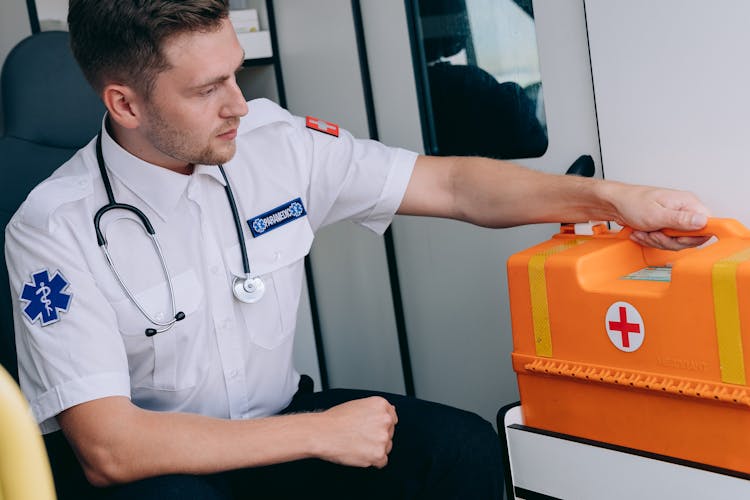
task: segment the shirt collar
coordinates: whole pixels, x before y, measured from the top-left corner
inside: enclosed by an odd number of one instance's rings
[[[185,192],[192,176],[181,174],[145,161],[133,155],[119,145],[108,132],[106,125],[107,116],[105,115],[102,126],[102,151],[108,174],[112,174],[155,212],[165,222],[168,216],[176,207],[180,199]],[[213,178],[223,186],[225,182],[217,166],[213,165],[196,165],[193,176],[208,176]]]
[[[222,185],[222,186],[226,186],[226,183],[217,165],[196,165],[194,170],[193,175],[205,175],[210,177],[214,179]]]

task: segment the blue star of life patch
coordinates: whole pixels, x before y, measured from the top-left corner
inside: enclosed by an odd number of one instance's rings
[[[269,211],[248,220],[247,221],[253,237],[258,237],[272,230],[305,216],[307,213],[300,197],[279,206]]]
[[[24,304],[23,313],[30,322],[34,324],[39,318],[41,326],[46,326],[60,320],[59,312],[67,312],[72,298],[71,294],[64,292],[69,284],[59,270],[50,278],[47,268],[32,274],[32,283],[25,283],[20,298]]]

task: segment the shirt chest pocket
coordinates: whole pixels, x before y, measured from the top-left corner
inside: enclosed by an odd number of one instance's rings
[[[276,229],[246,241],[247,251],[252,275],[261,277],[265,286],[265,292],[261,300],[252,304],[236,302],[240,317],[244,320],[246,329],[253,344],[267,350],[275,349],[293,337],[304,273],[304,258],[309,253],[314,237],[313,232],[306,217],[294,221]],[[232,274],[236,276],[244,276],[239,249],[239,245],[234,245],[227,256]]]
[[[193,268],[172,276],[172,285],[176,309],[185,313],[185,318],[175,323],[170,329],[150,337],[145,334],[146,328],[158,328],[136,306],[132,300],[126,299],[113,304],[118,320],[118,325],[127,353],[132,387],[172,391],[177,391],[194,387],[202,375],[199,354],[202,349],[201,342],[205,339],[203,319],[200,309],[204,299],[201,285]],[[134,297],[151,317],[160,322],[164,322],[173,316],[168,284],[166,280],[143,290],[133,292]]]

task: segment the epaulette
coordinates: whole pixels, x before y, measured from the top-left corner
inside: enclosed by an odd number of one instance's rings
[[[295,117],[288,111],[272,101],[265,98],[260,98],[248,101],[248,112],[246,116],[241,119],[238,131],[240,135],[270,124],[281,122],[285,122],[291,124],[295,124]]]
[[[89,175],[78,155],[85,154],[85,151],[79,151],[73,158],[64,164],[50,177],[35,187],[28,196],[16,214],[17,220],[32,227],[51,231],[55,228],[50,226],[52,216],[56,210],[65,204],[85,198],[93,192],[93,186]]]

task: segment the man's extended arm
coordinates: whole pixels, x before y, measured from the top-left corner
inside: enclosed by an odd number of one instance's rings
[[[547,174],[502,161],[469,157],[441,157],[419,156],[398,214],[446,217],[466,221],[482,226],[499,228],[539,222],[583,222],[591,220],[613,221],[637,229],[632,238],[641,243],[663,248],[680,249],[702,242],[704,238],[671,238],[661,233],[661,229],[697,230],[705,226],[708,210],[692,193],[571,176]]]
[[[98,487],[166,474],[204,474],[255,466],[260,466],[313,457],[347,465],[363,467],[371,466],[382,467],[386,465],[397,418],[393,406],[383,398],[373,397],[348,402],[322,412],[297,414],[247,420],[227,420],[182,413],[154,412],[140,409],[123,397],[108,397],[77,405],[62,412],[57,418],[66,436],[72,444],[90,482]]]

